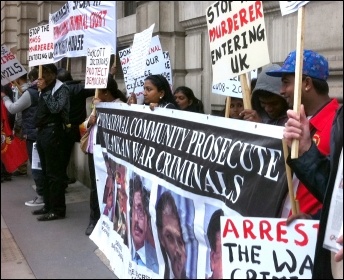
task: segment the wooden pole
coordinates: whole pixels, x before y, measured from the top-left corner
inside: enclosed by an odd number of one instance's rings
[[[252,109],[251,100],[251,96],[250,89],[248,85],[246,74],[241,74],[240,76],[240,80],[242,91],[243,99],[244,109]]]
[[[229,95],[226,99],[225,113],[225,117],[228,118],[229,118],[230,112],[230,108],[231,98]]]
[[[304,40],[304,15],[305,7],[303,6],[298,9],[298,20],[297,41],[296,56],[295,75],[294,98],[293,110],[300,114],[301,95],[302,81],[303,58]],[[299,140],[293,139],[291,147],[291,158],[293,159],[298,158]]]
[[[299,212],[298,207],[297,201],[295,199],[294,194],[292,177],[291,170],[289,166],[286,161],[286,160],[288,156],[288,148],[285,139],[282,139],[283,149],[284,156],[285,162],[286,173],[287,179],[289,196],[291,204],[292,214],[296,214]]]

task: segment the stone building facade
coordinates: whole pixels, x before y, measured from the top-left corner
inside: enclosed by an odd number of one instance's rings
[[[139,33],[155,23],[153,36],[159,35],[163,50],[169,52],[171,61],[174,88],[182,85],[186,85],[193,89],[198,98],[202,99],[207,115],[224,108],[225,96],[211,94],[212,74],[211,61],[205,11],[215,1],[117,1],[117,51],[128,47],[132,44],[135,33]],[[312,49],[322,54],[329,60],[330,72],[329,84],[331,96],[337,98],[342,104],[343,94],[343,1],[311,1],[305,6],[304,49]],[[1,42],[16,51],[17,57],[24,66],[28,65],[27,59],[28,49],[28,30],[33,27],[48,23],[49,15],[61,8],[65,1],[1,1]],[[282,17],[278,1],[263,1],[266,32],[270,59],[271,63],[282,63],[287,54],[296,48],[296,42],[298,26],[298,12],[283,16]],[[64,59],[58,62],[58,66],[63,67],[69,66],[74,78],[84,80],[86,58],[73,58],[68,61]],[[117,68],[116,79],[121,90],[125,87],[119,59],[117,59]],[[76,155],[75,163],[81,155]],[[74,168],[73,172],[78,172],[78,168]]]

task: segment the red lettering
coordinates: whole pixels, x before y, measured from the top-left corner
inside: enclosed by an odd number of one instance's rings
[[[245,239],[249,237],[248,236],[249,234],[252,239],[256,239],[256,237],[253,233],[252,231],[253,227],[253,225],[252,221],[248,220],[244,220],[243,223],[243,227],[244,237]]]
[[[256,1],[255,4],[256,15],[256,19],[261,18],[263,18],[263,14],[262,7],[261,3],[263,2],[260,1]]]
[[[232,32],[233,27],[233,23],[231,18],[227,18],[228,30],[228,34],[231,34]]]
[[[233,18],[234,24],[234,31],[237,31],[239,28],[238,21],[237,23],[238,14],[234,14]]]
[[[245,24],[249,23],[248,22],[246,18],[246,9],[242,9],[239,11],[240,19],[240,23],[241,27]]]
[[[282,242],[287,243],[288,241],[289,240],[281,237],[287,233],[288,232],[284,229],[282,229],[282,227],[286,228],[286,223],[285,221],[281,221],[277,223],[276,228],[276,233],[277,239],[276,239],[278,242]]]
[[[273,239],[270,234],[271,229],[271,225],[269,221],[265,220],[261,220],[259,225],[260,229],[260,237],[263,241],[264,237],[264,236],[270,241],[274,240]]]
[[[226,237],[228,233],[232,233],[233,232],[236,238],[239,238],[239,235],[237,230],[232,220],[231,219],[227,219],[226,222],[223,232],[222,236],[223,236],[224,239]]]
[[[313,224],[315,225],[311,226],[317,230],[319,230],[319,224]]]
[[[253,9],[253,5],[250,5],[248,9],[249,11],[249,18],[250,22],[253,22],[255,19],[253,15],[254,13]]]
[[[225,21],[222,21],[221,23],[222,35],[227,34],[226,25]]]
[[[302,227],[305,225],[302,223],[298,224],[296,224],[295,227],[295,231],[300,234],[303,238],[304,239],[300,241],[296,240],[295,239],[295,244],[301,246],[306,246],[308,243],[308,237],[306,233],[302,230]]]

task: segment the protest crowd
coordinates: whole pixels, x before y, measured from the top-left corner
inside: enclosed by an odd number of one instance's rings
[[[18,176],[30,176],[35,186],[35,196],[23,201],[34,217],[32,224],[68,219],[69,209],[65,199],[69,186],[78,180],[78,175],[69,171],[75,153],[79,154],[87,164],[89,179],[89,222],[85,226],[85,233],[103,252],[108,259],[115,275],[120,278],[208,279],[288,277],[322,279],[342,279],[343,239],[343,170],[343,126],[342,103],[331,95],[328,79],[330,75],[329,61],[322,53],[309,48],[291,50],[280,65],[270,61],[264,30],[263,2],[216,2],[207,8],[206,17],[210,39],[210,53],[213,72],[211,94],[223,92],[223,110],[209,112],[196,88],[186,82],[181,84],[174,81],[171,53],[164,51],[158,35],[153,36],[154,24],[134,36],[133,46],[117,51],[108,33],[98,37],[91,32],[109,26],[114,12],[112,1],[89,6],[68,0],[61,9],[51,15],[49,24],[30,29],[29,67],[23,66],[7,46],[2,44],[2,75],[1,98],[2,134],[1,182],[15,181]],[[78,56],[86,56],[85,79],[75,80],[69,66]],[[125,87],[117,79],[119,60]],[[63,36],[73,26],[80,34]],[[239,94],[230,94],[229,87],[241,87]],[[241,28],[245,29],[245,36],[237,35]],[[68,62],[64,68],[59,60]],[[89,28],[83,28],[89,18]],[[240,22],[235,22],[240,11]],[[15,75],[8,69],[16,69]]]

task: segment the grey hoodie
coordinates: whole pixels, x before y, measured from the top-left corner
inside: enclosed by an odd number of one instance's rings
[[[275,77],[269,76],[265,73],[276,69],[280,69],[280,66],[276,64],[271,64],[264,67],[259,75],[258,74],[256,85],[252,93],[251,101],[253,110],[256,110],[262,119],[262,122],[267,124],[282,125],[286,122],[287,118],[286,113],[281,116],[277,119],[271,119],[262,107],[259,100],[259,94],[263,91],[267,91],[279,96],[285,103],[285,112],[287,111],[288,107],[287,101],[280,95],[280,91],[282,84],[280,77]]]

